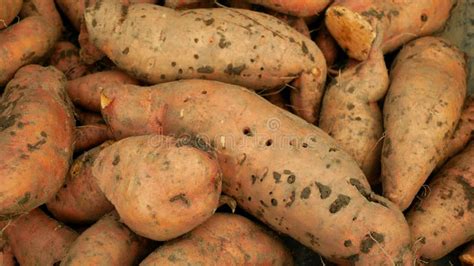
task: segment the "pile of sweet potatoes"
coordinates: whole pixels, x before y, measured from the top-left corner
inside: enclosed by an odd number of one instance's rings
[[[455,27],[449,22],[451,10],[469,5],[452,0],[420,1],[360,0],[244,0],[185,0],[173,1],[137,0],[0,0],[0,265],[218,265],[413,265],[442,259],[453,264],[473,263],[474,217],[474,84],[467,84],[474,53],[465,42],[436,36],[448,24],[442,35]]]

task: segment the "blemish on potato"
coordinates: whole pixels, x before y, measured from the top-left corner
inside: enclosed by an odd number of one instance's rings
[[[341,194],[340,193],[337,197],[337,199],[332,203],[331,204],[329,209],[330,213],[334,214],[341,210],[343,208],[347,206],[350,202],[351,198],[348,196]]]
[[[291,193],[291,195],[288,202],[285,205],[285,207],[291,207],[295,200],[296,197],[296,193],[294,189]]]
[[[311,193],[311,190],[309,186],[307,187],[305,187],[302,191],[300,195],[300,198],[303,199],[308,199]]]
[[[280,183],[281,181],[281,174],[277,172],[273,172],[273,177],[275,181],[275,183]]]
[[[210,66],[202,66],[198,68],[197,71],[199,73],[203,73],[210,74],[214,72],[214,68]]]
[[[295,182],[296,178],[296,176],[292,174],[288,176],[287,181],[288,184],[293,184]]]
[[[330,187],[322,184],[318,182],[315,182],[316,186],[317,186],[320,193],[320,197],[321,199],[325,199],[329,197],[330,196],[332,191]]]
[[[179,193],[181,194],[178,194],[174,196],[169,199],[169,202],[182,201],[185,205],[189,207],[190,205],[190,201],[189,201],[184,193]]]

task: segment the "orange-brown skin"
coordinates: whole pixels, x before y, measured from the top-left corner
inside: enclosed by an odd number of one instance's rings
[[[470,266],[474,265],[474,242],[471,242],[467,247],[462,253],[459,258],[459,259],[463,264],[463,266]]]
[[[115,207],[123,222],[135,232],[150,239],[162,241],[174,238],[188,232],[212,216],[218,205],[221,188],[221,173],[217,160],[208,153],[192,146],[200,146],[191,139],[176,139],[171,137],[156,135],[145,135],[123,139],[102,150],[93,164],[92,173],[98,185],[108,199]]]
[[[474,239],[474,141],[467,146],[465,150],[453,158],[438,172],[434,178],[428,185],[427,196],[420,201],[407,215],[407,219],[411,229],[413,241],[416,242],[415,250],[417,251],[417,255],[427,259],[436,260],[446,255],[460,245]]]
[[[135,77],[153,84],[182,79],[211,79],[244,86],[250,89],[270,89],[280,87],[296,78],[300,78],[299,87],[293,91],[293,104],[298,115],[310,122],[316,121],[326,76],[326,64],[323,56],[314,42],[274,17],[261,13],[248,10],[227,8],[199,9],[180,11],[149,4],[138,4],[125,7],[113,0],[101,0],[85,11],[85,19],[92,42],[120,67]]]
[[[0,265],[5,266],[14,266],[15,264],[14,255],[10,245],[6,244],[2,245],[0,243]],[[1,239],[0,241],[1,243]]]
[[[77,238],[78,234],[70,228],[47,216],[44,212],[39,209],[35,209],[30,212],[21,216],[10,223],[6,228],[4,232],[16,258],[20,265],[51,265],[62,260],[73,241]]]
[[[76,159],[71,166],[63,186],[53,198],[46,205],[49,211],[59,220],[67,223],[84,224],[91,223],[96,221],[105,214],[113,210],[113,205],[109,202],[96,183],[92,173],[92,164],[96,159],[100,151],[111,144],[109,141],[95,148],[85,152]]]
[[[165,0],[164,2],[164,6],[175,9],[179,9],[198,8],[210,8],[214,4],[214,0]]]
[[[378,183],[380,172],[380,157],[382,145],[383,126],[382,124],[382,114],[377,102],[384,97],[387,91],[389,84],[389,78],[382,51],[375,45],[367,61],[354,64],[343,71],[329,86],[324,96],[321,110],[319,127],[333,137],[343,149],[353,157],[361,168],[371,184]]]
[[[137,84],[137,81],[123,72],[118,70],[107,71],[99,72],[87,75],[74,80],[68,81],[66,88],[69,96],[74,104],[78,105],[87,110],[96,112],[100,112],[100,92],[107,83],[114,83]]]
[[[85,111],[79,108],[75,108],[75,114],[77,121],[80,125],[99,124],[105,124],[105,122],[103,119],[102,115],[99,113],[87,111]]]
[[[49,24],[45,18],[38,16],[35,16],[26,18],[19,22],[0,32],[0,86],[6,85],[6,84],[13,76],[18,69],[23,66],[37,61],[52,49],[58,37],[53,27]]]
[[[131,85],[104,89],[103,93],[112,103],[120,97],[123,105],[114,107],[128,109],[127,98],[140,96],[144,99],[159,99],[169,106],[163,122],[165,135],[197,135],[208,141],[214,148],[223,171],[223,192],[235,198],[241,207],[276,230],[289,235],[315,251],[337,262],[352,261],[364,266],[369,262],[376,264],[391,265],[391,261],[412,264],[409,229],[402,214],[395,205],[371,192],[369,184],[355,161],[346,153],[341,150],[334,140],[321,130],[292,114],[277,107],[245,88],[220,82],[200,80],[183,80],[145,88]],[[142,112],[142,117],[134,122],[138,126],[147,124],[158,105],[136,107],[133,112]],[[129,117],[123,111],[121,120],[125,122]],[[118,91],[115,98],[107,96],[114,94],[114,90]],[[378,239],[379,245],[371,238]]]
[[[86,0],[55,0],[55,1],[58,6],[63,12],[67,17],[73,25],[76,30],[79,31],[83,17],[84,11],[84,1]]]
[[[261,5],[277,11],[283,13],[295,16],[302,17],[307,17],[317,15],[325,9],[332,1],[330,0],[290,0],[292,1],[284,0],[245,0],[251,3]]]
[[[330,34],[326,27],[322,24],[320,31],[319,29],[314,39],[314,41],[320,49],[324,56],[325,57],[328,68],[332,66],[335,62],[338,56],[339,52],[339,48],[336,41],[335,40]]]
[[[22,7],[23,1],[24,0],[0,0],[0,30],[6,28],[14,19],[19,13]]]
[[[269,12],[269,14],[276,17],[285,22],[290,26],[302,34],[309,38],[310,38],[310,32],[308,27],[306,23],[303,18],[291,16],[276,12]]]
[[[106,141],[114,138],[111,131],[106,125],[102,124],[89,124],[85,125],[76,127],[75,134],[74,152],[79,152],[90,149]]]
[[[38,65],[29,65],[18,70],[13,80],[8,84],[0,102],[0,184],[0,220],[27,212],[49,200],[63,184],[73,152],[73,141],[74,119],[70,102],[64,89],[66,82],[64,75],[53,67],[42,67]]]
[[[403,210],[408,207],[434,168],[444,157],[444,148],[452,135],[460,118],[462,109],[466,94],[466,70],[464,54],[442,39],[433,37],[424,37],[407,44],[400,52],[393,63],[390,75],[391,84],[386,97],[383,111],[385,134],[381,159],[382,171],[382,180],[384,195]]]
[[[141,262],[139,266],[166,265],[207,265],[211,266],[228,265],[278,265],[293,266],[293,258],[278,237],[268,230],[239,215],[220,213],[216,213],[204,223],[183,237],[167,243],[157,249]]]
[[[49,61],[50,65],[54,66],[59,70],[63,72],[68,80],[76,79],[85,75],[88,71],[88,67],[81,62],[79,56],[79,49],[73,44],[69,42],[65,41],[60,42],[56,43]]]
[[[440,29],[449,17],[450,11],[456,0],[428,0],[406,1],[378,0],[335,0],[333,4],[327,9],[326,13],[325,22],[331,35],[334,37],[341,47],[351,57],[361,61],[367,59],[368,54],[373,41],[376,35],[376,28],[380,27],[384,37],[381,48],[386,53],[395,50],[405,43],[418,37],[428,35]]]
[[[54,0],[23,0],[24,2],[22,8],[19,15],[23,18],[31,16],[42,16],[49,22],[51,26],[55,31],[58,37],[62,34],[63,26],[62,20],[56,8]]]
[[[121,222],[117,213],[114,211],[105,215],[93,225],[81,234],[71,246],[67,254],[62,261],[60,265],[65,266],[102,265],[120,265],[129,266],[136,265],[147,250],[147,246],[152,242],[144,238],[137,235]]]

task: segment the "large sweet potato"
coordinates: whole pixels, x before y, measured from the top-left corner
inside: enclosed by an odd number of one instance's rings
[[[428,259],[438,259],[446,255],[454,249],[462,244],[474,239],[474,142],[472,142],[464,151],[449,161],[434,178],[428,185],[428,193],[427,197],[423,199],[408,213],[407,217],[414,242],[420,244],[416,248],[418,255]]]
[[[381,161],[382,167],[382,181],[385,196],[404,210],[408,207],[421,187],[437,164],[445,157],[443,150],[453,133],[460,118],[466,92],[466,72],[464,54],[442,39],[433,37],[424,37],[409,43],[397,56],[393,64],[390,74],[391,84],[386,97],[383,111],[385,132]]]
[[[399,209],[387,200],[374,194],[358,165],[349,155],[341,150],[334,140],[320,129],[281,109],[242,87],[214,81],[196,80],[185,80],[162,84],[147,88],[130,85],[124,85],[104,89],[102,95],[105,100],[103,112],[108,112],[107,104],[115,104],[115,109],[124,109],[117,121],[122,120],[124,124],[129,118],[126,109],[135,120],[135,125],[146,128],[157,110],[163,107],[159,104],[155,106],[146,104],[130,108],[129,99],[141,98],[145,104],[153,102],[144,99],[159,99],[169,106],[163,122],[165,135],[195,135],[208,141],[214,148],[223,171],[223,192],[235,198],[240,206],[262,221],[279,231],[289,235],[321,254],[337,262],[353,262],[360,265],[375,264],[389,265],[393,262],[407,264],[412,263],[408,225]],[[141,117],[136,117],[135,112],[142,113]]]
[[[115,207],[123,222],[135,232],[150,239],[159,240],[169,240],[188,232],[209,218],[215,211],[218,205],[221,188],[221,174],[217,161],[204,151],[191,146],[196,144],[190,140],[156,135],[146,135],[123,139],[103,149],[93,163],[92,173],[98,185],[105,195]]]
[[[0,3],[0,30],[6,28],[14,19],[19,13],[22,7],[23,1],[24,0],[1,0]]]
[[[99,0],[85,11],[85,20],[92,42],[121,68],[127,71],[135,77],[153,84],[181,79],[190,79],[195,78],[216,80],[244,86],[251,89],[269,89],[280,87],[296,78],[300,78],[298,89],[291,91],[295,112],[309,122],[316,122],[326,77],[326,66],[324,58],[319,49],[312,41],[272,16],[248,10],[227,8],[205,9],[197,9],[186,11],[180,11],[148,4],[138,4],[127,7],[114,0]]]
[[[53,67],[43,67],[36,65],[29,65],[18,70],[13,80],[8,84],[0,102],[0,220],[6,218],[27,212],[49,200],[59,189],[64,181],[72,155],[74,119],[71,106],[65,90],[66,79],[62,73]]]
[[[71,246],[67,254],[60,265],[66,266],[101,265],[120,265],[127,266],[136,265],[140,258],[147,250],[147,246],[151,241],[137,235],[120,222],[120,218],[115,211],[105,215],[98,221],[81,234]]]
[[[49,217],[39,209],[35,209],[30,212],[21,216],[9,223],[4,232],[12,248],[14,254],[20,265],[51,265],[62,260],[73,241],[77,238],[78,234],[68,227]]]
[[[179,239],[171,241],[160,247],[139,264],[142,266],[161,265],[211,265],[215,266],[222,265],[282,265],[289,266],[293,265],[292,256],[277,237],[269,231],[262,227],[239,215],[216,213],[204,223],[186,235]]]
[[[424,0],[408,1],[378,0],[336,0],[326,11],[325,22],[329,31],[339,44],[347,53],[351,57],[355,59],[362,60],[366,59],[371,48],[372,43],[376,35],[376,28],[381,27],[384,38],[382,45],[382,51],[389,52],[398,48],[403,44],[420,36],[428,35],[441,28],[448,19],[452,7],[456,2],[456,0]]]

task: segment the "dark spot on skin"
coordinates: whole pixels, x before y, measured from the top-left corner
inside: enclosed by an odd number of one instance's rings
[[[306,232],[305,235],[310,239],[310,243],[312,246],[319,245],[319,238],[315,237],[312,233]]]
[[[183,72],[182,68],[181,70],[180,68],[178,71],[178,74],[182,74]]]
[[[224,35],[220,35],[221,37],[219,41],[219,44],[218,44],[221,49],[223,49],[228,47],[232,44],[231,43],[230,41],[226,41],[225,37]]]
[[[348,88],[348,92],[351,93],[353,93],[355,91],[355,87],[353,86],[352,86]]]
[[[352,255],[351,255],[347,257],[343,258],[345,259],[352,263],[358,262],[359,260],[359,254],[354,254]]]
[[[346,107],[347,107],[348,110],[350,110],[354,109],[355,105],[354,107],[354,104],[350,103],[348,103]]]
[[[92,20],[92,26],[95,27],[97,26],[97,22],[95,18]]]
[[[163,73],[162,75],[161,73],[160,78],[164,80],[165,78],[166,80],[166,77]]]
[[[342,17],[344,15],[342,13],[337,10],[333,10],[334,15],[338,17]]]
[[[129,47],[125,48],[122,52],[122,54],[127,55],[129,52]]]
[[[268,206],[264,201],[260,200],[260,204],[265,207],[269,207]]]
[[[172,61],[174,62],[171,62],[171,66],[174,67],[176,66],[176,62]]]
[[[446,245],[446,241],[444,240],[441,242],[444,247]]]
[[[277,206],[278,205],[278,201],[276,199],[272,198],[271,201],[272,206]]]
[[[291,174],[293,173],[289,170],[286,169],[282,172],[287,175]]]
[[[214,72],[214,69],[210,66],[202,66],[198,68],[197,71],[199,73],[204,73],[209,74]]]
[[[273,172],[273,177],[275,181],[275,183],[280,183],[281,181],[281,174],[277,172]]]
[[[422,14],[420,18],[422,20],[420,21],[426,22],[428,20],[428,16],[426,14]]]
[[[252,199],[253,198],[249,196],[248,199],[248,201],[251,201]]]
[[[331,148],[330,147],[329,152],[335,152],[338,150],[335,148]]]
[[[350,240],[345,240],[344,242],[344,246],[347,247],[353,246],[352,245],[352,241]]]
[[[303,199],[308,199],[311,193],[311,190],[309,186],[307,187],[305,187],[302,191],[300,195],[300,198]]]
[[[340,194],[336,197],[338,198],[332,203],[331,204],[329,210],[332,214],[336,213],[349,204],[351,199],[350,197],[342,194]]]
[[[245,127],[243,130],[243,134],[250,137],[251,136],[253,136],[253,134],[250,129],[251,128]]]
[[[459,219],[463,217],[464,215],[464,209],[461,207],[457,208],[454,209],[454,210],[456,213],[455,218]]]
[[[209,18],[211,19],[203,20],[203,21],[206,26],[208,26],[214,23],[214,19],[213,18]]]
[[[42,131],[41,130],[40,134],[42,137],[47,138],[48,136],[46,132]]]
[[[22,205],[22,206],[26,204],[30,199],[31,195],[28,191],[27,193],[25,193],[23,197],[18,201],[18,205]]]
[[[198,38],[194,38],[194,42],[197,43],[198,43],[199,39]]]
[[[177,260],[176,256],[174,254],[170,254],[172,255],[169,255],[167,259],[168,259],[168,261],[172,262],[176,262]]]
[[[17,119],[21,117],[21,115],[17,114],[13,115],[7,116],[1,116],[0,119],[0,131],[2,131],[12,126],[16,123]],[[17,126],[19,128],[23,128],[22,127],[24,125],[22,122],[19,122]],[[18,126],[21,123],[22,125],[22,126]]]
[[[197,59],[199,59],[199,55],[198,54],[194,54],[194,58]]]
[[[287,179],[287,183],[292,184],[295,182],[296,176],[294,175],[289,175]]]
[[[122,24],[125,20],[127,16],[128,12],[128,7],[129,9],[128,5],[122,5],[121,9],[121,13],[120,18],[118,22],[120,23],[118,24]]]
[[[383,149],[382,153],[383,157],[387,158],[392,154],[392,150],[391,139],[388,137],[387,137],[384,142],[383,147]]]
[[[371,248],[373,247],[376,242],[381,243],[385,242],[384,241],[384,235],[376,232],[370,232],[370,236],[368,233],[362,241],[361,243],[360,250],[363,253],[369,253]]]
[[[379,20],[380,20],[384,17],[384,13],[382,10],[380,13],[375,10],[375,9],[372,8],[367,11],[362,12],[361,15],[363,16],[370,17],[374,17],[378,19]]]
[[[190,206],[190,202],[189,201],[184,193],[179,193],[181,194],[178,194],[174,196],[169,199],[169,202],[182,201],[185,205],[189,207]]]
[[[119,164],[120,160],[120,155],[116,155],[115,154],[114,159],[112,163],[112,165],[116,166],[117,165]]]
[[[46,140],[44,139],[42,139],[40,140],[34,144],[27,144],[27,147],[28,151],[32,152],[36,150],[39,150],[42,145],[46,143]]]
[[[252,175],[251,174],[252,184],[255,184],[256,180],[257,180],[257,176],[256,175]]]
[[[322,184],[318,182],[315,182],[315,183],[318,188],[320,193],[320,197],[321,199],[325,199],[329,197],[330,196],[332,191],[330,187]]]
[[[30,61],[30,59],[31,59],[35,56],[35,52],[30,52],[28,53],[23,55],[21,59],[23,61]]]
[[[356,187],[356,188],[362,196],[364,196],[368,201],[380,204],[381,205],[388,208],[387,204],[386,203],[379,200],[373,192],[363,186],[360,181],[354,178],[351,178],[349,181],[352,186]]]
[[[309,53],[309,51],[307,47],[305,42],[303,41],[301,46],[302,50],[302,51],[305,55]]]
[[[229,75],[240,75],[242,71],[246,68],[246,66],[245,64],[238,66],[234,67],[233,64],[228,64],[224,72],[225,73]]]
[[[296,196],[296,192],[293,190],[289,199],[291,199],[286,203],[285,207],[291,207],[295,200]]]
[[[463,188],[464,192],[465,202],[467,202],[467,210],[470,211],[474,211],[474,187],[470,186],[470,184],[465,180],[463,176],[457,176],[456,179],[457,183],[459,183]]]

